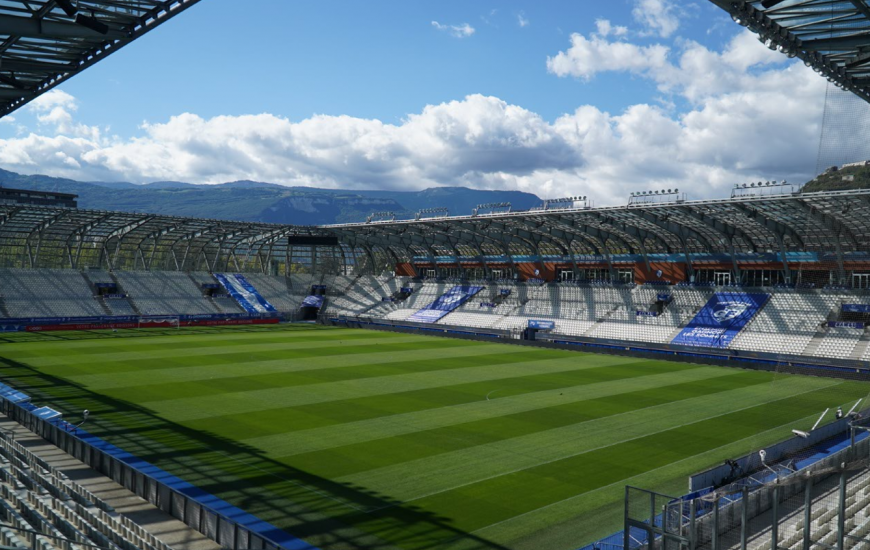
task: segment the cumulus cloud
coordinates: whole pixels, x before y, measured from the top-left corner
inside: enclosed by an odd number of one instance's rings
[[[475,188],[524,190],[543,196],[588,195],[601,204],[623,204],[629,192],[662,187],[688,188],[691,198],[725,197],[731,184],[753,180],[786,179],[798,182],[813,173],[825,82],[801,65],[774,56],[749,35],[738,35],[720,52],[687,41],[674,51],[668,46],[641,46],[619,39],[620,31],[602,23],[594,36],[573,35],[569,48],[550,59],[548,65],[554,74],[587,79],[602,71],[620,70],[648,79],[686,106],[683,111],[643,103],[612,114],[587,104],[550,121],[527,109],[495,97],[478,95],[426,107],[393,125],[375,119],[319,115],[298,122],[270,114],[206,117],[186,112],[166,120],[145,123],[135,137],[121,138],[102,132],[83,132],[75,117],[75,98],[50,94],[30,109],[37,119],[37,130],[0,141],[0,165],[10,170],[92,180],[136,181],[173,180],[207,183],[249,179],[285,184],[350,189],[419,189],[443,185],[462,185]],[[72,118],[51,113],[59,107]]]
[[[614,71],[626,71],[639,74],[656,73],[668,66],[669,47],[660,45],[640,46],[626,42],[608,40],[605,35],[595,34],[588,38],[577,32],[571,35],[571,48],[547,59],[547,67],[550,72],[559,76],[574,76],[588,81],[599,72]]]
[[[434,28],[440,31],[448,33],[457,38],[466,38],[471,36],[476,32],[475,28],[467,23],[464,23],[460,25],[454,25],[442,24],[437,21],[432,21],[431,23]]]
[[[744,31],[735,36],[721,52],[712,51],[694,41],[683,41],[678,52],[663,44],[643,46],[619,40],[612,40],[607,37],[612,34],[609,22],[599,22],[598,32],[588,37],[576,33],[571,36],[570,47],[547,60],[547,69],[559,77],[575,77],[587,81],[600,72],[628,72],[648,78],[656,83],[661,91],[680,94],[695,102],[709,96],[750,88],[759,78],[758,70],[786,64],[786,57],[761,46],[750,32]]]
[[[625,37],[628,33],[628,28],[624,26],[613,25],[609,20],[603,19],[596,20],[597,36],[606,37],[612,35],[616,37]]]
[[[668,37],[674,34],[678,29],[680,25],[680,16],[678,8],[673,4],[671,0],[635,0],[635,5],[632,11],[633,18],[645,29],[645,34],[654,34],[663,37]]]

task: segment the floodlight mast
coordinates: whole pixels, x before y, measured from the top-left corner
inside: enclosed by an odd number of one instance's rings
[[[490,211],[490,213],[498,213],[498,211],[502,210],[506,213],[510,213],[512,207],[510,202],[497,202],[495,203],[490,203],[480,204],[475,207],[472,212],[473,217],[480,215],[482,210]]]
[[[449,217],[449,209],[445,207],[435,207],[433,208],[428,208],[419,210],[415,215],[415,220],[417,221],[422,220],[424,216],[431,215],[431,217]]]
[[[678,204],[687,201],[687,194],[682,192],[677,188],[673,189],[668,189],[634,192],[630,193],[628,206],[634,206],[662,204]]]
[[[746,183],[734,185],[731,191],[731,198],[763,197],[793,195],[800,193],[802,185],[789,183],[786,179],[779,182],[772,180],[771,181]]]
[[[555,199],[548,199],[544,201],[541,207],[544,211],[558,210],[589,209],[592,205],[592,201],[586,196],[574,196]]]
[[[371,223],[377,221],[395,221],[396,217],[396,213],[389,211],[383,212],[375,212],[369,215],[366,220],[366,223]]]

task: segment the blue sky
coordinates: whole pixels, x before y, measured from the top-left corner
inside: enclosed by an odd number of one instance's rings
[[[655,186],[694,185],[697,198],[722,195],[734,183],[756,179],[808,178],[814,161],[825,84],[803,66],[767,50],[708,1],[636,0],[377,2],[258,0],[203,0],[199,4],[0,123],[0,166],[9,170],[92,180],[154,181],[167,179],[206,183],[246,179],[319,187],[401,189],[451,185],[532,191],[542,196],[591,195],[602,203],[617,203],[631,191]]]
[[[658,94],[653,84],[629,75],[604,75],[589,84],[548,74],[545,60],[564,48],[571,32],[593,33],[597,19],[608,19],[615,25],[633,25],[631,0],[511,1],[486,2],[449,0],[436,2],[382,1],[325,1],[253,0],[245,10],[234,0],[206,0],[62,87],[80,100],[80,118],[124,134],[132,133],[143,120],[160,120],[187,110],[205,117],[267,112],[298,120],[317,114],[347,115],[396,122],[425,106],[476,94],[492,95],[534,111],[550,121],[586,102],[615,113],[632,104],[654,100]],[[683,7],[687,18],[679,37],[719,47],[737,31],[725,13],[706,1]],[[447,25],[469,24],[476,30],[472,36],[460,40],[433,27],[432,20]],[[637,37],[637,43],[656,43],[657,36]],[[520,27],[520,16],[529,23]]]

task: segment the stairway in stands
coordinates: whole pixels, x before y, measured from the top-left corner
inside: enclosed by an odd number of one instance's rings
[[[0,295],[0,314],[3,317],[7,318],[11,317],[9,313],[2,295]]]
[[[848,359],[855,360],[861,360],[867,352],[870,347],[870,332],[866,328],[864,333],[859,340],[858,344],[856,346],[853,350],[852,353]]]
[[[112,310],[109,307],[104,297],[100,295],[94,283],[87,274],[86,272],[81,272],[81,274],[91,290],[95,300],[97,301],[104,314],[108,316],[112,316],[113,314]]]
[[[133,312],[137,315],[142,315],[140,310],[133,299],[130,295],[126,293],[122,285],[113,272],[108,272],[110,278],[114,282],[119,293],[126,294],[127,297],[124,299],[130,307]]]
[[[815,355],[823,341],[828,331],[826,326],[819,328],[805,348],[801,351],[798,352],[805,355]]]
[[[223,313],[223,312],[213,297],[209,296],[203,295],[203,297],[207,302],[212,310],[208,313]],[[187,276],[198,289],[202,290],[201,282],[194,277],[192,273],[187,273]]]

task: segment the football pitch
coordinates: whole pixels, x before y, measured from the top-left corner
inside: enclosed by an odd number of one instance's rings
[[[687,491],[687,475],[788,437],[792,428],[807,429],[824,408],[850,405],[870,391],[867,383],[395,333],[290,325],[280,327],[29,334],[0,338],[0,375],[3,381],[64,412],[75,423],[83,409],[91,410],[87,430],[323,549],[524,549],[572,550],[621,528],[625,484],[681,495]]]

